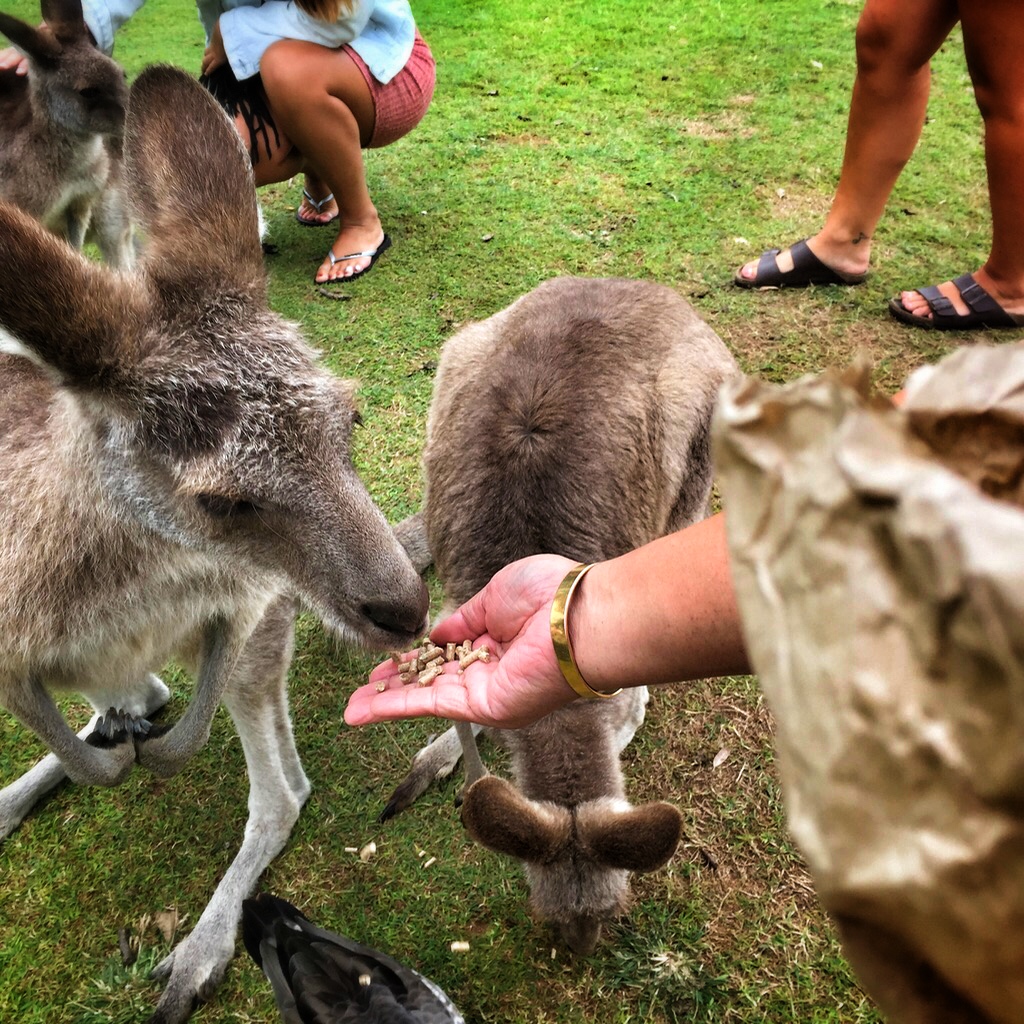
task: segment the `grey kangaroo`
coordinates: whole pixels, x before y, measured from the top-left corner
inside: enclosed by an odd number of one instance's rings
[[[117,267],[128,267],[134,256],[131,227],[122,190],[121,147],[128,90],[123,69],[94,45],[83,19],[81,0],[42,0],[43,28],[36,28],[0,11],[0,31],[29,59],[29,75],[18,75],[12,70],[0,70],[0,198],[17,205],[79,250],[87,239],[95,240],[105,261]]]
[[[217,985],[233,952],[242,900],[285,843],[310,789],[294,744],[286,694],[296,606],[305,606],[342,638],[379,650],[411,642],[426,627],[427,589],[351,465],[350,436],[357,418],[352,386],[326,372],[294,326],[269,311],[252,175],[247,154],[223,111],[198,83],[176,68],[152,67],[131,88],[125,138],[126,180],[138,222],[159,242],[129,273],[88,261],[10,203],[0,206],[0,702],[54,752],[0,793],[0,838],[10,833],[40,796],[66,776],[81,784],[116,785],[138,764],[162,776],[174,775],[208,741],[213,713],[223,700],[241,739],[250,780],[249,817],[241,847],[190,935],[156,969],[167,982],[153,1021],[180,1023]],[[195,693],[181,719],[168,728],[149,724],[169,692],[155,673],[172,657],[196,669]],[[52,690],[83,693],[98,715],[76,736],[53,703]]]
[[[738,368],[722,342],[684,299],[667,287],[635,280],[566,278],[549,280],[496,315],[458,331],[442,349],[428,422],[424,466],[426,485],[423,511],[396,528],[419,567],[433,560],[444,587],[446,610],[466,601],[505,564],[532,553],[555,552],[586,562],[608,559],[706,516],[712,477],[708,431],[718,389]],[[657,802],[634,808],[627,801],[618,757],[644,719],[647,689],[638,687],[607,700],[577,701],[528,728],[487,733],[510,750],[515,785],[486,773],[473,742],[474,726],[453,728],[417,755],[410,775],[393,795],[382,819],[404,808],[439,774],[451,772],[461,751],[467,760],[462,820],[477,842],[525,862],[534,910],[558,927],[569,948],[584,954],[594,950],[603,923],[622,913],[628,901],[628,872],[653,870],[668,861],[680,839],[681,817],[672,805]]]

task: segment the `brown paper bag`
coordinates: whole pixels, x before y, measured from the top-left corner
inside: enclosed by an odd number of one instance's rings
[[[716,448],[735,582],[750,659],[776,720],[778,765],[791,829],[861,981],[892,1022],[1024,1022],[1024,509],[1024,345],[967,348],[911,378],[904,407],[868,395],[866,372],[823,375],[778,388],[747,379],[724,392],[716,422]]]

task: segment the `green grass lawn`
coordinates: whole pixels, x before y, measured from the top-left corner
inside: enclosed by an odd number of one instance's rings
[[[299,323],[338,373],[358,380],[365,421],[356,458],[372,493],[393,521],[417,508],[421,492],[419,457],[438,348],[462,323],[490,315],[546,278],[566,274],[643,277],[675,286],[722,336],[747,372],[777,382],[869,355],[881,386],[896,389],[909,370],[971,339],[913,331],[890,321],[884,303],[901,288],[938,282],[981,265],[989,228],[980,127],[957,33],[935,60],[931,118],[877,233],[873,272],[864,287],[753,293],[730,284],[736,267],[762,250],[814,233],[827,209],[841,159],[859,4],[844,0],[694,1],[683,4],[417,0],[418,21],[438,60],[438,89],[425,122],[395,146],[367,154],[370,188],[395,246],[368,277],[337,302],[311,282],[333,234],[299,227],[293,220],[300,180],[261,193],[276,254],[267,257],[273,307]],[[635,906],[591,958],[573,962],[529,916],[519,868],[470,844],[453,809],[456,777],[384,827],[375,818],[413,753],[438,723],[418,722],[351,730],[341,721],[344,702],[376,660],[338,648],[312,621],[302,620],[290,692],[299,748],[315,789],[287,848],[265,875],[264,886],[298,904],[317,922],[393,953],[434,977],[474,1022],[872,1022],[880,1019],[852,978],[785,827],[771,751],[771,721],[753,679],[720,680],[654,693],[644,728],[624,757],[631,797],[673,799],[685,814],[685,841],[666,870],[634,881]],[[170,945],[145,919],[171,908],[187,934],[237,849],[245,821],[247,785],[240,745],[222,711],[208,747],[180,776],[163,782],[140,771],[114,791],[62,787],[0,849],[0,1022],[93,1024],[144,1020],[160,992],[145,974]],[[133,77],[147,62],[171,62],[197,72],[203,40],[189,0],[152,0],[119,37],[117,54]],[[276,1016],[265,980],[243,954],[197,1020],[210,1024],[273,1021]],[[0,719],[0,783],[12,780],[44,751],[4,715]],[[122,968],[117,933],[126,926],[143,937],[140,961]],[[174,718],[188,700],[188,682],[172,673]],[[6,0],[4,9],[36,22],[35,4]],[[373,840],[379,853],[365,863],[352,851]],[[469,953],[452,954],[452,940],[469,940]]]

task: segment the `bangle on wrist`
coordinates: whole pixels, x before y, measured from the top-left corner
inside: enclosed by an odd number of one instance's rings
[[[573,595],[582,578],[594,563],[585,565],[581,563],[574,567],[563,579],[556,590],[550,614],[550,631],[556,659],[560,670],[567,683],[579,697],[590,699],[602,699],[615,696],[621,692],[621,688],[609,693],[599,691],[592,688],[583,678],[577,666],[572,649],[567,626],[569,606]]]

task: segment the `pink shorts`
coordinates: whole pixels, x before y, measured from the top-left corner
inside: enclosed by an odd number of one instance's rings
[[[375,120],[373,132],[367,148],[378,148],[388,145],[405,135],[420,122],[428,109],[435,87],[435,61],[429,48],[417,31],[411,56],[401,71],[388,84],[382,84],[374,78],[366,64],[350,46],[346,45],[342,48],[358,67],[368,86],[375,105]]]

